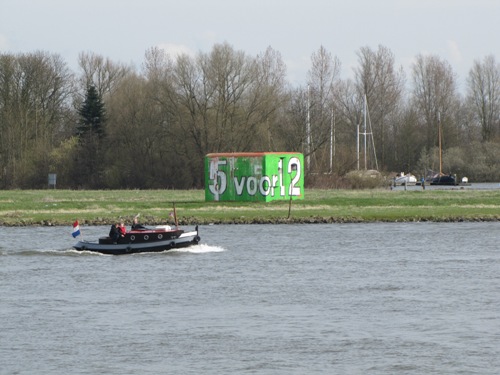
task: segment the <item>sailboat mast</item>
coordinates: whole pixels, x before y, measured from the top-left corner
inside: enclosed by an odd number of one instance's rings
[[[360,168],[360,160],[359,156],[360,150],[360,140],[359,142],[360,134],[360,125],[358,121],[357,128],[357,140],[356,144],[357,148],[357,170],[361,169]]]
[[[330,155],[329,168],[329,172],[331,175],[333,168],[333,163],[334,143],[334,125],[335,117],[333,107],[331,111],[331,112],[330,141]]]
[[[310,87],[308,84],[307,101],[307,109],[306,130],[306,158],[308,171],[310,171],[310,162],[311,140],[311,134],[310,113]]]
[[[364,98],[364,158],[365,170],[367,170],[367,98],[365,93]]]
[[[439,154],[439,172],[441,176],[442,174],[442,136],[441,131],[442,133],[440,117],[440,113],[438,111],[438,136]]]

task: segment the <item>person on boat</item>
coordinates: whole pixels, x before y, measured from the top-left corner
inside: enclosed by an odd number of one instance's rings
[[[123,221],[121,222],[120,223],[120,224],[118,228],[120,237],[123,238],[125,237],[126,232],[126,228]]]
[[[111,229],[110,227],[109,237],[112,239],[113,243],[117,243],[118,240],[120,236],[119,224],[112,224]]]
[[[138,223],[138,216],[140,215],[136,215],[133,220],[133,223],[131,227],[132,230],[141,230],[148,229],[142,225]]]

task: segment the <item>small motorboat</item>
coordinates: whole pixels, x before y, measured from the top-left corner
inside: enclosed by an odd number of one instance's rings
[[[177,227],[173,228],[167,225],[162,225],[154,228],[134,229],[129,231],[115,242],[110,236],[98,238],[98,241],[90,241],[80,240],[72,247],[79,251],[85,251],[98,252],[103,254],[118,255],[148,252],[161,252],[173,249],[187,247],[198,244],[200,240],[197,225],[193,231],[185,231]]]

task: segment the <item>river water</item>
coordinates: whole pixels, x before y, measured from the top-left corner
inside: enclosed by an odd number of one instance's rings
[[[500,367],[500,223],[372,223],[368,224],[255,225],[200,226],[201,244],[193,248],[165,253],[108,256],[72,251],[71,227],[0,228],[0,374],[342,374],[498,374]],[[108,227],[82,227],[83,237],[92,239],[106,233]]]

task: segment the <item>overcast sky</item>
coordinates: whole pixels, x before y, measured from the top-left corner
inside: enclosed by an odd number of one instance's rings
[[[4,0],[0,0],[0,53],[33,52],[39,50],[60,54],[72,70],[77,70],[77,55],[83,51],[90,51],[119,62],[141,67],[146,49],[155,46],[163,47],[170,53],[181,51],[194,54],[200,51],[209,52],[214,44],[226,42],[253,57],[270,46],[280,53],[287,66],[288,79],[293,85],[304,84],[312,55],[322,45],[342,62],[342,78],[350,78],[357,63],[357,51],[366,46],[376,50],[382,44],[394,53],[397,64],[403,66],[409,78],[411,64],[417,54],[434,54],[449,62],[462,84],[474,61],[492,54],[500,63],[500,0],[251,0]]]

